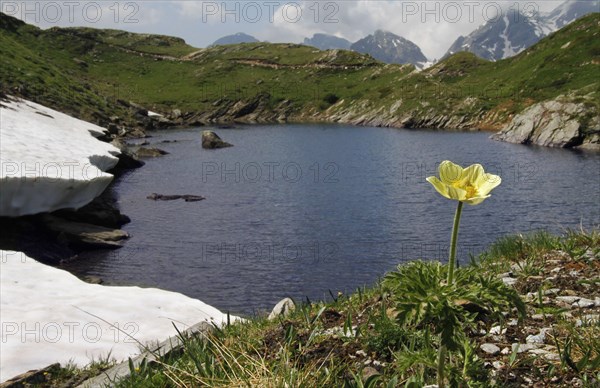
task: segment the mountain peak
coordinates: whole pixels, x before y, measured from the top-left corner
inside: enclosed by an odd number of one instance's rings
[[[223,37],[217,40],[209,46],[225,45],[230,44],[251,43],[255,43],[260,41],[250,35],[246,34],[242,32],[239,32],[234,34]]]
[[[446,54],[446,57],[461,51],[469,51],[484,59],[495,61],[507,58],[516,55],[536,43],[542,38],[583,16],[593,12],[599,12],[599,0],[592,1],[566,1],[546,15],[533,12],[523,12],[512,8],[506,11],[503,16],[489,21],[466,36],[461,36],[455,41]]]
[[[336,36],[323,33],[315,33],[312,38],[304,38],[304,45],[312,46],[322,50],[335,49],[344,49],[349,50],[352,43],[346,39],[342,38]]]
[[[428,60],[417,45],[410,41],[402,37],[388,31],[378,29],[372,34],[354,43],[350,48],[357,52],[370,55],[374,58],[383,62],[390,63],[405,64],[409,63],[421,68]]]

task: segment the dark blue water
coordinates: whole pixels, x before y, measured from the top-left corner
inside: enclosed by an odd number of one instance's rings
[[[437,164],[446,158],[462,165],[481,163],[488,171],[501,175],[504,181],[481,206],[465,206],[459,238],[459,259],[463,262],[502,235],[545,229],[559,234],[567,228],[592,227],[600,225],[600,155],[490,141],[487,133],[455,133],[325,125],[278,125],[216,130],[223,138],[236,146],[223,150],[202,150],[200,140],[202,128],[152,133],[151,144],[168,151],[169,155],[147,161],[146,166],[119,179],[114,187],[122,211],[133,219],[125,228],[132,236],[121,251],[88,254],[88,259],[72,271],[99,276],[110,283],[152,286],[180,292],[230,312],[240,314],[269,309],[282,297],[320,299],[338,291],[350,292],[360,286],[371,283],[403,261],[419,258],[445,260],[456,203],[439,196],[425,178],[436,173]],[[145,198],[150,194],[198,194],[208,198],[201,202],[155,202]],[[177,140],[173,143],[160,143],[164,140]]]

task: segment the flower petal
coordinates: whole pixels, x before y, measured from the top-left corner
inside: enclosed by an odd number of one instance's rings
[[[463,189],[451,186],[447,186],[448,188],[448,198],[460,201],[465,200],[467,195],[467,192]]]
[[[461,178],[461,181],[469,182],[476,185],[476,183],[481,177],[485,175],[484,168],[479,164],[474,164],[470,166],[463,170]]]
[[[461,179],[463,172],[463,168],[460,166],[449,161],[443,161],[438,168],[440,179],[443,183],[447,184],[451,184]]]
[[[432,184],[437,191],[438,193],[447,198],[452,199],[448,194],[448,185],[447,185],[440,181],[437,177],[433,176],[426,178],[427,181]]]
[[[463,202],[473,206],[481,203],[486,199],[492,196],[490,195],[485,195],[487,196],[483,196],[473,197],[467,200],[461,201]]]
[[[479,195],[486,195],[490,193],[494,188],[501,184],[502,181],[500,176],[494,175],[488,173],[478,179],[477,183]]]

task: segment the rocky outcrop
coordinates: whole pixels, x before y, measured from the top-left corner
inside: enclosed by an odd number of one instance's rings
[[[492,136],[493,139],[514,143],[538,145],[552,147],[568,148],[585,145],[585,148],[594,148],[600,146],[599,139],[600,126],[597,115],[593,114],[593,110],[584,103],[577,103],[569,101],[565,97],[536,104],[528,108],[520,114],[515,116],[512,121],[498,133]]]
[[[215,132],[211,131],[203,131],[202,136],[202,147],[205,149],[214,149],[230,147],[233,145],[226,142],[221,139]]]

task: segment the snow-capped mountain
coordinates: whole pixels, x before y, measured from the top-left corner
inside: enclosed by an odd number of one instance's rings
[[[226,36],[219,39],[214,42],[211,46],[224,45],[230,44],[249,43],[254,43],[260,41],[255,38],[247,34],[239,32],[235,34]]]
[[[360,53],[367,54],[380,61],[388,63],[406,64],[409,63],[421,68],[427,63],[427,59],[417,45],[406,39],[387,31],[377,30],[375,33],[364,38],[351,45],[350,49]]]
[[[545,16],[546,22],[554,31],[559,29],[579,18],[593,12],[600,12],[600,1],[594,0],[593,1],[587,0],[581,0],[579,1],[567,1],[556,8],[551,12]]]
[[[305,38],[303,44],[306,45],[315,47],[322,50],[335,49],[344,49],[348,50],[353,43],[343,38],[332,35],[320,33],[315,33],[312,38]]]
[[[593,12],[600,12],[598,0],[591,1],[566,1],[551,12],[546,14],[532,13],[528,14],[512,9],[506,11],[499,17],[484,24],[467,36],[461,36],[455,41],[446,54],[446,57],[460,51],[469,51],[482,58],[494,61],[514,56],[536,43],[541,39],[579,18]]]

